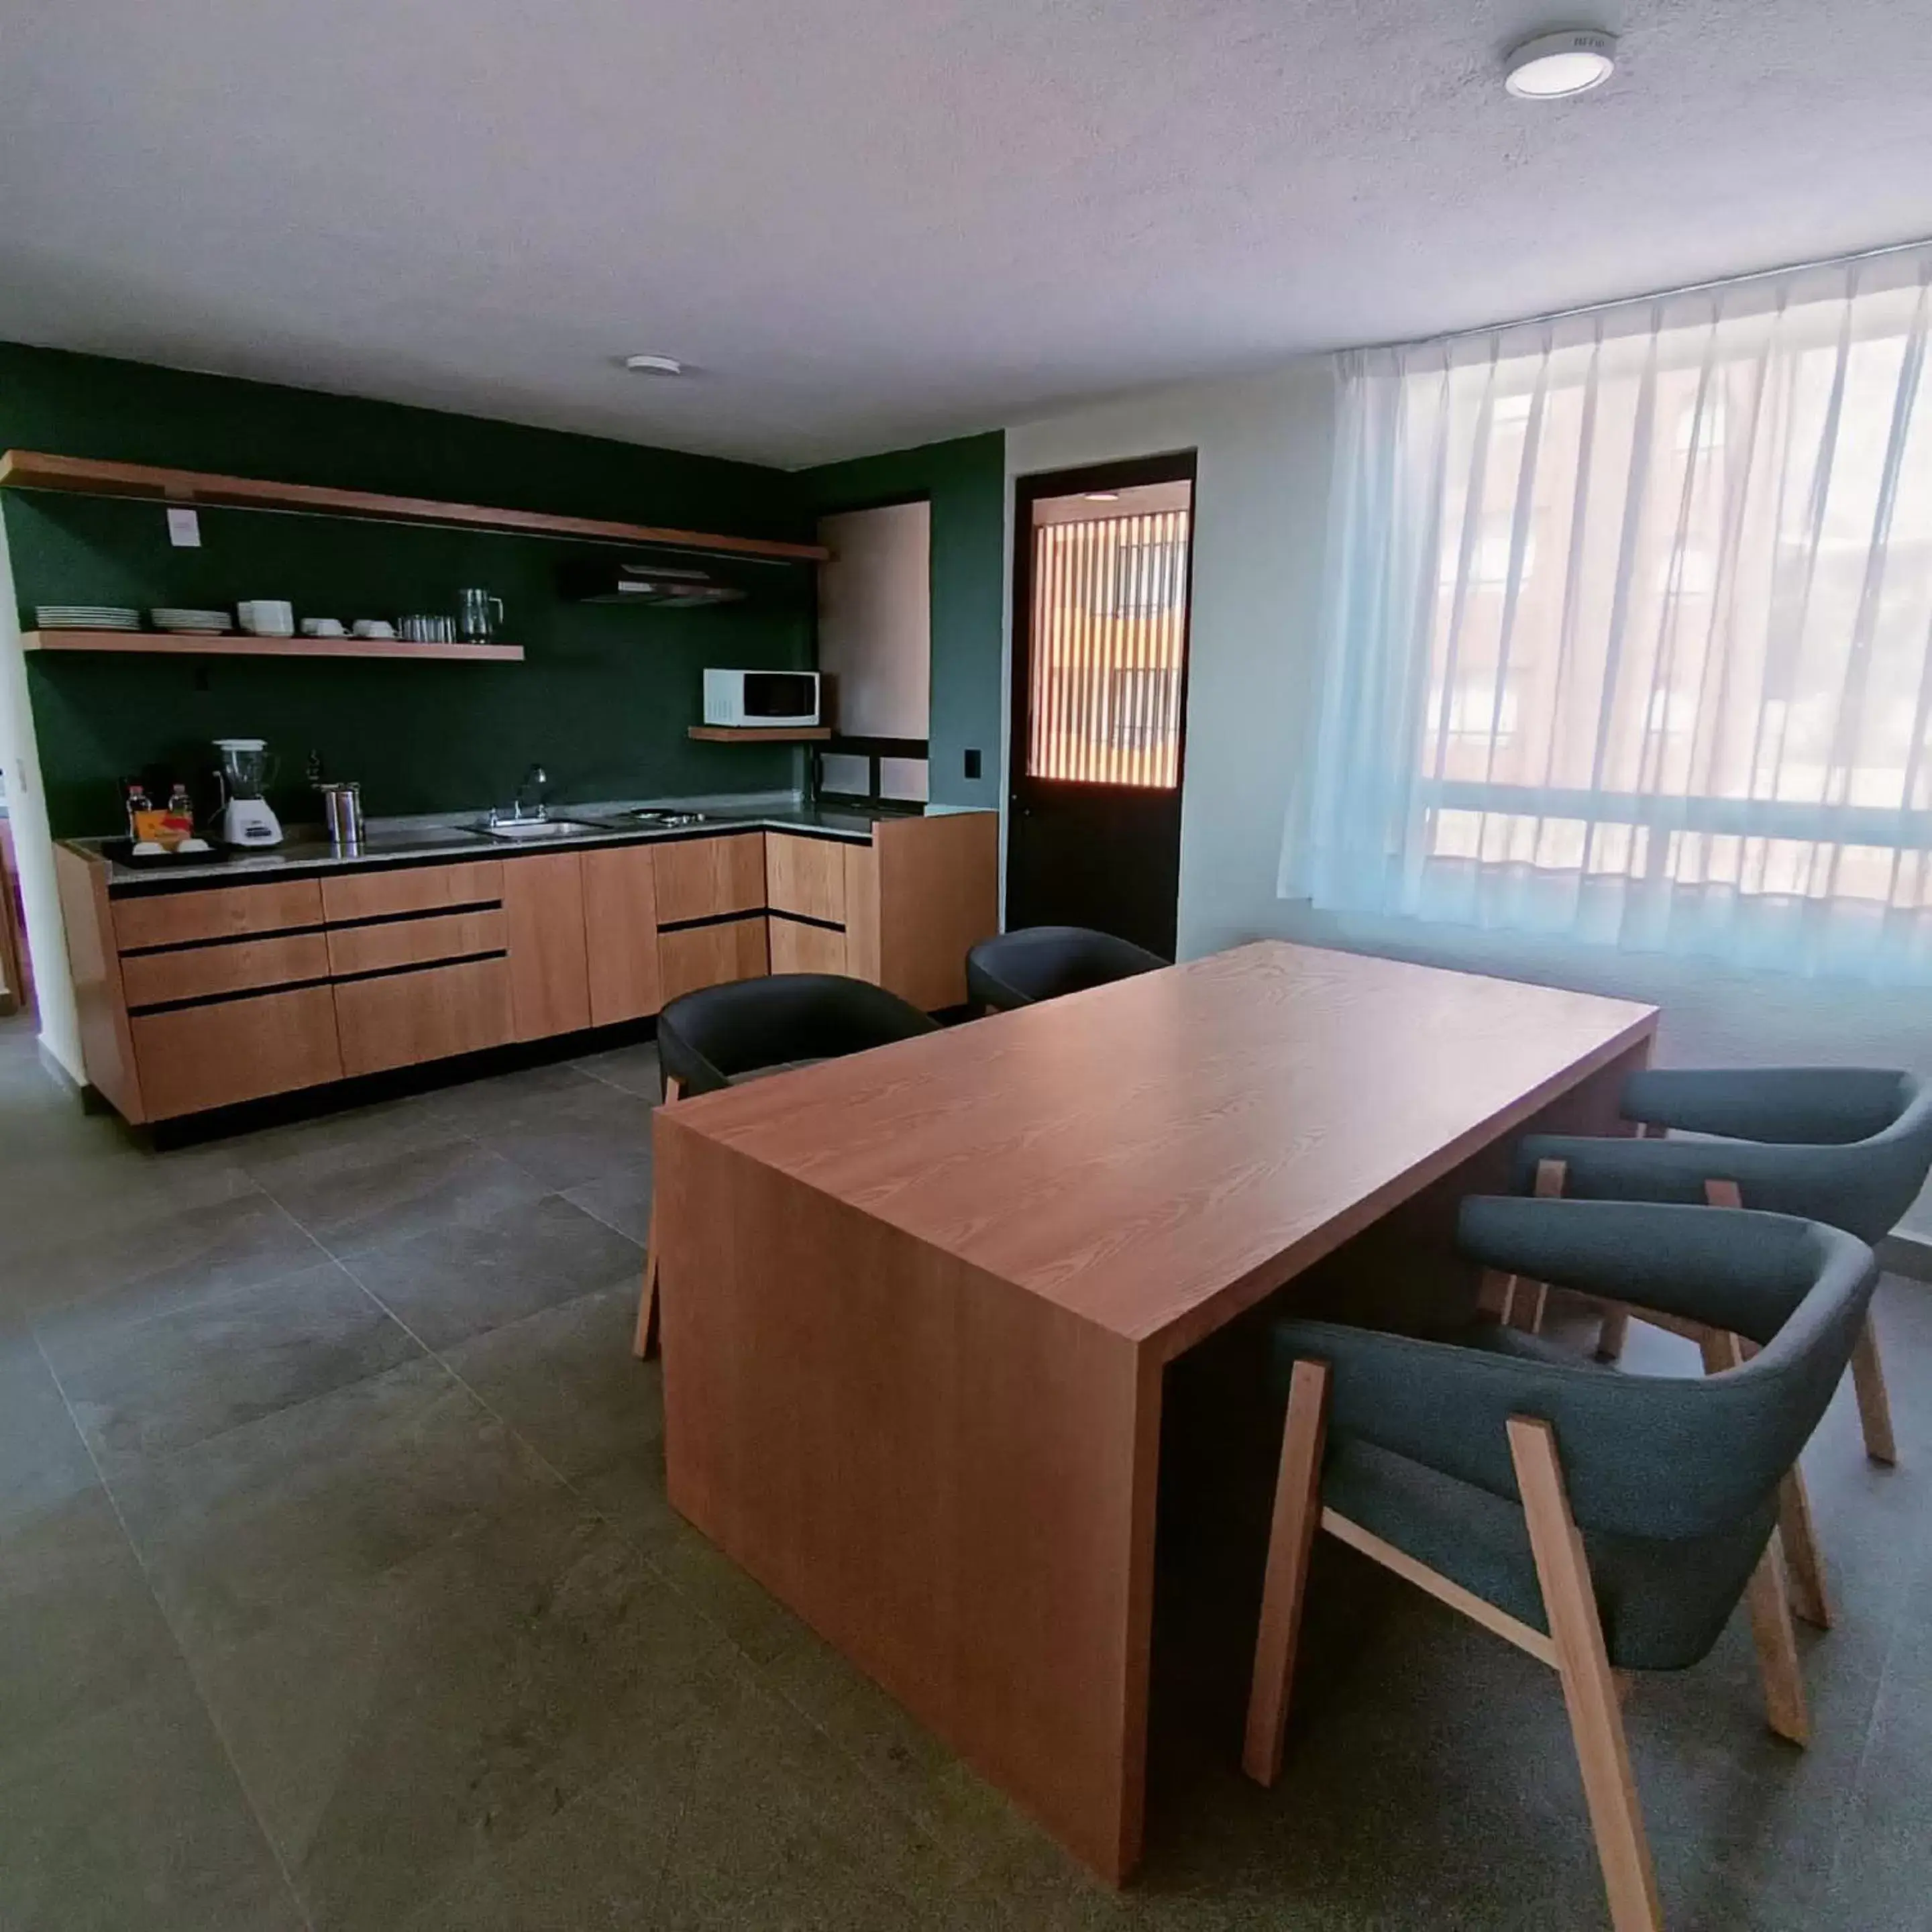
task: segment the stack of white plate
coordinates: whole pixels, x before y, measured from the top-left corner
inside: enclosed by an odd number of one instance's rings
[[[157,630],[170,633],[217,634],[226,633],[233,627],[232,614],[225,610],[202,610],[156,607],[151,614]]]
[[[133,632],[140,629],[140,611],[123,607],[99,607],[82,605],[49,604],[34,607],[38,628],[46,629],[118,630]]]

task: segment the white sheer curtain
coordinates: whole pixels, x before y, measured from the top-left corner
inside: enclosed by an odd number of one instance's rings
[[[1787,970],[1932,982],[1932,380],[1924,370],[1932,323],[1932,247],[1473,336],[1343,357],[1327,570],[1318,724],[1285,839],[1280,890],[1322,906],[1519,928]]]

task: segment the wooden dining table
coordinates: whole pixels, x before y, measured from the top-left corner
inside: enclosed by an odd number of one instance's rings
[[[1506,1184],[1507,1142],[1527,1126],[1615,1132],[1621,1079],[1648,1060],[1656,1010],[1620,1000],[1287,943],[1265,942],[659,1109],[655,1136],[669,1497],[677,1510],[1102,1877],[1120,1882],[1142,1852],[1162,1380],[1174,1359],[1379,1224]]]

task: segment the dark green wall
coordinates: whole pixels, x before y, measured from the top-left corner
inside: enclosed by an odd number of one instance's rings
[[[932,502],[932,650],[931,796],[935,802],[998,807],[1001,802],[1000,778],[1005,727],[1002,701],[1006,486],[1003,434],[993,432],[819,467],[800,474],[811,508],[820,515],[923,498]],[[964,752],[970,747],[982,754],[982,777],[976,782],[964,777]]]
[[[362,778],[372,814],[455,809],[507,800],[526,764],[542,761],[559,800],[753,790],[794,784],[796,754],[782,748],[692,744],[704,665],[801,665],[812,661],[814,587],[808,569],[768,570],[754,602],[709,611],[637,611],[563,604],[551,586],[562,558],[597,553],[556,542],[236,512],[202,511],[200,550],[171,548],[160,506],[5,491],[4,514],[24,626],[38,602],[224,604],[254,597],[288,598],[300,614],[352,617],[451,609],[458,587],[482,584],[506,599],[505,634],[529,653],[521,665],[32,656],[28,682],[52,825],[58,836],[114,830],[120,776],[160,763],[199,776],[216,736],[264,736],[284,760],[278,802],[291,816],[311,817],[299,781],[307,751],[320,747],[334,775]],[[428,411],[0,344],[0,446],[740,534],[808,538],[812,514],[797,477],[769,469]]]

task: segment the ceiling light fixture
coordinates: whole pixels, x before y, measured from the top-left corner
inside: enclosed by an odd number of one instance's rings
[[[686,373],[686,365],[676,358],[658,354],[642,353],[624,357],[624,367],[631,372],[670,376],[680,376]]]
[[[1520,99],[1544,100],[1570,98],[1591,91],[1607,80],[1615,68],[1616,37],[1599,30],[1577,28],[1540,34],[1519,44],[1506,58],[1504,79],[1507,92]]]
[[[1114,502],[1119,500],[1119,492],[1110,490],[1100,490],[1084,493],[1084,500],[1097,502]]]

